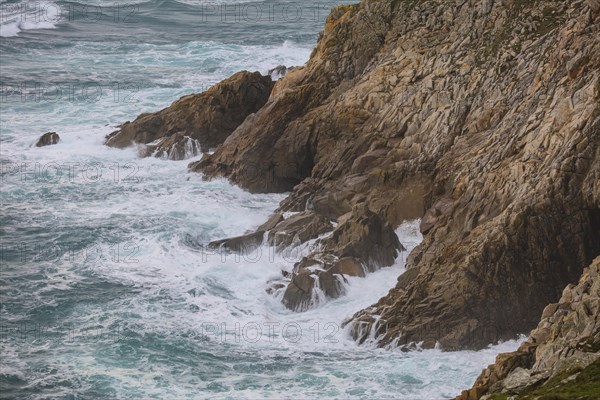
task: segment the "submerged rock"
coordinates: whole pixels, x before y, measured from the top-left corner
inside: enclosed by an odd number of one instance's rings
[[[256,251],[257,247],[263,243],[265,231],[260,230],[255,232],[241,236],[214,241],[209,243],[208,247],[212,249],[217,249],[221,248],[245,254],[250,254]]]
[[[149,144],[163,138],[162,146],[173,147],[175,141],[182,141],[172,137],[187,137],[194,141],[194,146],[199,145],[204,152],[214,148],[223,142],[244,120],[247,116],[259,110],[267,101],[274,83],[269,76],[262,76],[259,72],[252,73],[245,71],[234,74],[229,78],[213,86],[204,92],[183,97],[164,109],[155,113],[143,113],[132,122],[126,122],[116,131],[107,136],[105,144],[112,147],[123,148],[129,146],[134,143]],[[172,159],[181,159],[181,145],[177,145],[178,149],[173,149],[169,152],[163,149],[161,154],[175,154]]]
[[[41,147],[46,146],[53,145],[57,144],[60,140],[60,136],[55,132],[47,132],[42,135],[37,141],[35,145],[37,147]]]

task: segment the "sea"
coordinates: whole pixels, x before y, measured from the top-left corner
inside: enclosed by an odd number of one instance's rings
[[[223,180],[203,181],[201,174],[189,173],[186,166],[198,156],[181,161],[139,157],[135,148],[115,149],[102,145],[105,136],[141,113],[157,111],[186,94],[201,92],[239,70],[266,72],[279,65],[300,66],[307,61],[334,1],[203,1],[199,0],[103,1],[0,0],[0,144],[1,180],[0,251],[0,398],[7,399],[450,399],[472,385],[482,368],[493,362],[499,352],[515,350],[520,341],[502,342],[480,351],[444,352],[438,349],[407,351],[378,347],[376,337],[359,346],[352,340],[343,322],[387,293],[404,271],[407,252],[401,253],[395,265],[361,278],[347,278],[346,295],[333,301],[318,296],[316,308],[297,314],[281,304],[281,291],[268,290],[309,249],[301,246],[281,254],[265,244],[244,255],[207,249],[208,241],[244,234],[265,222],[286,194],[251,194]],[[418,219],[396,227],[401,241],[409,251],[421,241]],[[41,133],[56,131],[62,140],[55,146],[34,147]]]

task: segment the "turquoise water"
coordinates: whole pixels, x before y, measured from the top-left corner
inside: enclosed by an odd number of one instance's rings
[[[302,65],[308,58],[332,2],[302,2],[273,1],[236,3],[173,0],[116,4],[112,2],[2,2],[0,20],[0,82],[2,86],[0,116],[1,205],[0,230],[2,265],[0,272],[0,397],[23,399],[186,398],[388,398],[423,399],[450,398],[469,385],[498,352],[515,348],[515,341],[478,352],[443,353],[438,350],[404,353],[391,349],[377,349],[373,343],[358,347],[340,326],[342,321],[387,293],[403,270],[404,253],[395,265],[364,278],[349,278],[346,296],[299,315],[283,308],[278,295],[266,293],[270,281],[280,279],[282,270],[290,271],[301,252],[283,256],[264,246],[251,255],[214,254],[203,247],[208,241],[245,233],[263,223],[285,195],[251,195],[221,180],[204,182],[199,175],[186,173],[189,160],[179,162],[137,158],[135,149],[108,149],[101,144],[105,135],[142,112],[160,110],[184,94],[199,92],[242,68],[264,72],[278,65]],[[409,248],[421,241],[416,220],[397,228],[401,241]],[[63,140],[57,145],[43,148],[30,147],[45,131],[57,131]]]

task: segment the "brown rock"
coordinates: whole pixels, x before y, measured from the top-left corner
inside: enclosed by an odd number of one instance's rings
[[[268,238],[269,243],[281,249],[291,245],[295,242],[299,243],[303,243],[309,240],[317,238],[320,235],[332,230],[333,228],[328,219],[317,214],[311,211],[307,211],[290,217],[279,223],[269,231]]]
[[[213,86],[203,93],[185,96],[175,102],[170,106],[158,112],[141,114],[135,121],[125,123],[116,131],[107,136],[106,145],[119,148],[127,147],[134,143],[150,144],[158,139],[172,136],[176,134],[189,137],[197,141],[204,152],[219,145],[242,123],[247,116],[259,110],[266,102],[273,86],[270,76],[262,76],[259,72],[252,73],[244,71],[235,74],[229,78]]]
[[[364,205],[354,207],[352,217],[337,227],[331,236],[323,240],[321,244],[323,251],[334,254],[341,258],[349,257],[362,261],[367,271],[371,272],[383,267],[392,265],[400,251],[404,249],[391,226],[387,224],[376,214],[371,211]]]
[[[476,400],[485,395],[501,392],[508,395],[519,393],[560,373],[573,371],[573,374],[600,359],[600,325],[597,321],[597,313],[578,313],[577,309],[591,303],[600,304],[600,276],[596,275],[600,268],[600,257],[598,257],[582,275],[576,287],[567,286],[558,304],[547,307],[537,328],[530,335],[527,341],[515,352],[497,355],[496,362],[483,371],[470,390],[465,391],[456,399],[467,400]],[[560,309],[563,304],[577,304],[567,313],[562,313]],[[548,326],[545,325],[548,320],[554,321]]]
[[[181,135],[178,133],[159,140],[157,144],[153,148],[155,157],[170,160],[183,160],[199,155],[201,150],[199,142],[191,137]]]
[[[351,276],[356,277],[365,277],[365,272],[361,263],[357,260],[351,257],[347,257],[341,259],[334,264],[330,271],[335,274],[339,274]]]
[[[558,300],[565,285],[576,281],[585,266],[600,253],[600,185],[600,39],[598,19],[587,2],[523,1],[486,1],[482,3],[383,1],[367,1],[334,9],[307,65],[284,76],[265,105],[238,127],[216,151],[191,167],[208,177],[223,176],[253,192],[291,192],[278,211],[311,212],[339,223],[332,235],[319,241],[320,250],[309,257],[324,260],[326,256],[357,258],[369,270],[392,263],[398,248],[390,231],[407,218],[421,217],[433,208],[424,222],[425,239],[411,260],[411,277],[402,279],[387,295],[352,319],[356,340],[376,336],[380,345],[440,342],[443,349],[480,349],[495,341],[510,339],[535,327],[545,306]],[[353,215],[354,208],[366,205],[379,221],[366,212]],[[443,199],[452,199],[448,207],[435,207]],[[565,303],[560,312],[570,312]]]
[[[272,215],[267,221],[258,228],[259,231],[269,231],[275,228],[278,224],[284,220],[283,214],[279,212],[277,212]]]
[[[60,140],[60,139],[59,135],[55,132],[48,132],[44,134],[38,139],[38,140],[35,145],[36,147],[40,147],[57,144]]]
[[[344,291],[341,281],[338,276],[328,271],[319,270],[311,271],[307,269],[303,269],[292,278],[284,293],[283,300],[283,304],[291,310],[301,312],[318,305],[321,300],[316,292],[317,288],[323,293],[326,298],[338,298]]]

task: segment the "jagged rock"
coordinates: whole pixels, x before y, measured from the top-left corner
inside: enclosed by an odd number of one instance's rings
[[[539,386],[539,382],[547,382],[556,376],[566,373],[572,376],[596,362],[600,359],[600,297],[600,256],[593,261],[591,266],[584,271],[577,285],[567,285],[559,302],[546,307],[537,328],[531,332],[526,342],[521,345],[517,351],[498,355],[495,362],[482,372],[471,389],[462,393],[457,399],[462,400],[476,400],[494,393],[517,394]]]
[[[57,144],[60,140],[60,139],[59,135],[55,132],[47,132],[42,135],[38,140],[35,145],[36,147],[40,147]]]
[[[269,76],[263,76],[257,72],[253,73],[241,71],[201,93],[185,96],[175,102],[170,106],[155,113],[144,113],[137,117],[135,121],[125,123],[116,131],[107,136],[105,144],[112,147],[123,148],[135,143],[148,144],[162,138],[168,138],[174,135],[186,136],[196,141],[206,151],[219,145],[242,123],[247,116],[259,110],[267,101],[274,83]],[[162,146],[173,145],[169,142],[164,142]]]
[[[283,298],[284,305],[295,311],[303,311],[320,304],[323,300],[336,298],[345,293],[343,286],[344,275],[353,276],[365,276],[366,272],[371,272],[394,263],[398,251],[404,250],[395,233],[389,224],[384,223],[380,217],[364,206],[356,206],[339,224],[330,236],[320,239],[313,251],[295,264],[294,269],[296,275],[289,284],[290,288],[285,291]],[[314,221],[319,219],[313,211],[298,214],[296,223],[300,223],[308,218]],[[321,289],[322,298],[315,298],[315,288]],[[274,228],[279,230],[283,223]],[[331,229],[330,225],[326,228]]]
[[[330,231],[334,228],[328,219],[311,211],[307,211],[292,216],[280,222],[269,231],[268,240],[270,244],[282,249],[295,243],[299,244],[318,237],[322,234]]]
[[[324,299],[319,299],[319,294],[322,293],[327,298],[338,298],[344,291],[341,281],[338,277],[340,275],[335,275],[329,271],[302,269],[299,273],[295,274],[288,285],[284,293],[283,300],[283,304],[288,308],[294,311],[304,311],[314,306]],[[316,293],[317,288],[321,293]]]
[[[201,150],[199,142],[191,137],[185,136],[178,133],[171,136],[160,139],[156,145],[151,146],[155,157],[170,160],[183,160],[199,155]]]
[[[362,260],[367,271],[372,272],[380,268],[392,265],[400,251],[405,250],[391,226],[385,222],[376,214],[363,205],[354,207],[351,216],[334,230],[332,235],[322,241],[320,251],[336,255],[341,258],[350,257],[356,260]]]
[[[284,218],[283,214],[278,212],[278,213],[273,214],[267,221],[258,228],[259,232],[260,230],[265,231],[269,231],[275,228],[278,224],[284,220]]]
[[[310,307],[314,286],[315,278],[311,272],[307,270],[303,270],[294,276],[284,292],[283,300],[283,304],[290,309],[296,311],[302,311]]]
[[[307,65],[290,72],[277,82],[267,103],[253,116],[245,120],[217,150],[190,167],[207,177],[224,176],[251,192],[291,192],[278,211],[310,211],[345,225],[356,206],[365,206],[393,228],[407,218],[418,218],[431,210],[422,227],[426,235],[411,260],[411,274],[374,305],[356,314],[351,322],[355,338],[376,337],[380,346],[424,341],[426,347],[439,343],[444,350],[485,347],[490,343],[511,338],[534,327],[544,307],[559,298],[564,285],[575,281],[600,250],[600,93],[600,17],[594,9],[595,1],[392,1],[364,0],[359,4],[334,8]],[[366,262],[348,243],[357,237],[338,231],[336,243],[323,239],[321,256],[345,254]],[[441,200],[448,203],[442,208],[435,207]]]

